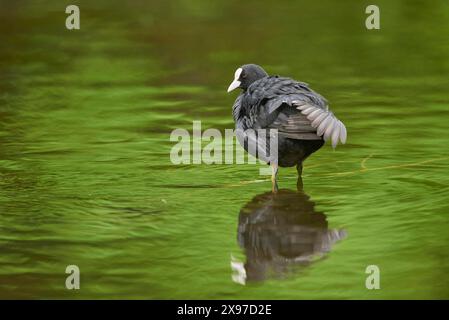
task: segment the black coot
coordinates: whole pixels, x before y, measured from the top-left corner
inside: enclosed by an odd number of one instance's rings
[[[273,191],[277,190],[276,178],[278,167],[287,167],[296,166],[298,171],[298,186],[302,185],[301,175],[303,163],[306,158],[324,145],[325,141],[330,140],[334,149],[338,142],[345,143],[347,135],[346,129],[343,123],[337,119],[329,109],[326,99],[314,91],[305,83],[296,81],[292,79],[278,76],[269,76],[260,66],[253,64],[249,64],[239,67],[235,72],[234,81],[229,85],[228,92],[238,88],[243,89],[233,105],[233,115],[236,126],[236,131],[239,141],[247,152],[258,158],[262,159],[272,166],[272,175]],[[265,142],[261,145],[261,140],[257,140],[258,129],[277,129],[277,158],[273,158],[269,150],[269,143]],[[249,147],[256,140],[257,148]],[[268,141],[271,135],[267,134],[263,141]]]

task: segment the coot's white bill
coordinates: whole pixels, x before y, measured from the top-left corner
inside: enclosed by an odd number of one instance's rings
[[[240,78],[240,76],[242,72],[242,68],[238,68],[235,73],[234,79],[233,81],[228,88],[227,92],[230,92],[235,89],[239,87],[241,83]]]

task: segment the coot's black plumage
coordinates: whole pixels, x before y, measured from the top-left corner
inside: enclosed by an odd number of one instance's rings
[[[299,176],[297,183],[301,183],[302,164],[307,157],[322,147],[326,140],[331,140],[334,149],[339,141],[344,144],[346,140],[346,129],[342,122],[338,120],[328,108],[326,99],[314,91],[305,83],[296,81],[289,78],[277,76],[269,76],[260,66],[253,64],[246,64],[236,70],[234,80],[228,88],[228,92],[240,87],[243,90],[237,98],[233,107],[233,115],[237,131],[241,135],[239,140],[245,149],[256,157],[261,158],[270,164],[273,170],[272,180],[273,184],[273,190],[277,190],[276,178],[278,166],[285,167],[297,166]],[[277,129],[277,145],[278,151],[276,161],[264,156],[257,145],[258,152],[253,154],[248,148],[248,140],[253,139],[247,133],[249,129]]]

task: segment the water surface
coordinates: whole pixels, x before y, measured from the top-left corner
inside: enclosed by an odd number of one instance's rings
[[[299,1],[284,3],[252,1],[142,1],[80,1],[81,30],[65,30],[65,6],[58,1],[2,1],[0,33],[0,298],[227,298],[310,299],[449,298],[448,168],[449,4],[443,1],[377,1],[381,9],[381,30],[369,31],[364,27],[366,2]],[[308,83],[329,100],[332,109],[348,128],[348,144],[334,150],[327,145],[305,162],[303,191],[296,192],[296,169],[281,169],[279,183],[286,193],[272,199],[269,178],[258,176],[260,165],[171,165],[169,133],[176,128],[192,129],[192,120],[201,120],[204,128],[233,129],[231,109],[235,95],[225,93],[237,66],[247,62],[259,63],[270,73],[286,75]],[[81,290],[65,290],[65,267],[74,263],[81,269]],[[373,264],[381,269],[381,290],[365,289],[366,267]],[[268,207],[268,216],[248,234],[241,219]],[[310,254],[297,243],[317,244],[306,263],[292,263],[287,259]],[[319,239],[345,231],[340,241]],[[310,222],[317,237],[310,241]],[[269,271],[259,272],[261,264]]]

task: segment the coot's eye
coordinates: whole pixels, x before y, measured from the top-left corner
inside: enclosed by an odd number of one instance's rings
[[[240,77],[243,79],[246,78],[246,73],[244,72],[242,72]]]

